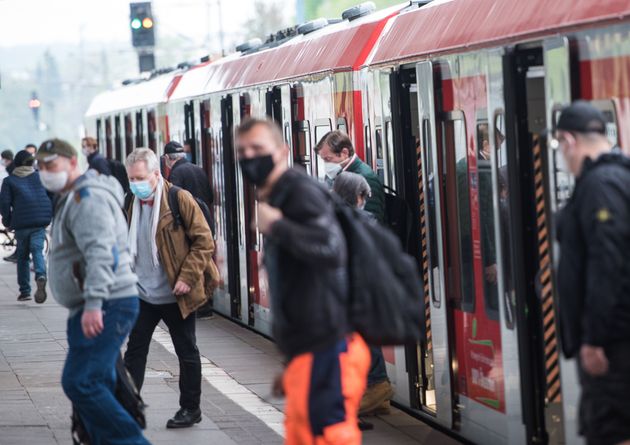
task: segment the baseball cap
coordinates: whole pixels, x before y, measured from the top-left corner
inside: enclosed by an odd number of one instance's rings
[[[606,135],[606,119],[602,113],[588,102],[584,101],[576,101],[562,110],[561,114],[556,126],[556,130],[560,130],[581,133],[590,133],[594,132]]]
[[[184,151],[183,147],[179,142],[175,141],[170,141],[165,145],[164,154],[173,154],[184,153]]]
[[[77,157],[77,151],[66,141],[59,139],[52,139],[45,141],[41,144],[39,149],[36,154],[36,159],[40,162],[49,162],[55,160],[60,156],[68,158]]]

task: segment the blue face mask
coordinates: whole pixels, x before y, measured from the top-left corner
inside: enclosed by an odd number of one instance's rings
[[[130,182],[130,189],[133,194],[142,200],[146,200],[150,198],[154,193],[152,188],[148,180],[142,181],[136,181]]]
[[[192,153],[186,153],[186,159],[190,162],[194,161],[193,160],[192,157]]]

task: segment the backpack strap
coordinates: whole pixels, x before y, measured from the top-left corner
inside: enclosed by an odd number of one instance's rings
[[[174,227],[177,228],[180,226],[183,226],[183,220],[180,211],[178,197],[178,193],[181,189],[179,186],[172,185],[168,193],[168,201],[169,207],[173,215],[174,221]]]

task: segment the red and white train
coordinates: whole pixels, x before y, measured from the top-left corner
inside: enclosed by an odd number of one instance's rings
[[[86,115],[87,133],[95,135],[104,154],[121,160],[135,147],[148,146],[160,155],[166,140],[194,140],[193,160],[207,171],[215,192],[216,260],[224,280],[213,301],[216,311],[268,335],[271,321],[266,273],[258,267],[263,240],[251,223],[256,221],[256,200],[252,189],[244,183],[235,158],[234,131],[245,116],[268,116],[278,122],[292,151],[290,162],[304,166],[311,175],[322,178],[325,169],[312,148],[331,128],[348,132],[360,156],[411,206],[413,218],[408,248],[422,267],[426,297],[427,343],[385,350],[390,378],[396,386],[396,402],[468,440],[479,443],[579,443],[576,422],[579,392],[575,364],[560,355],[556,327],[554,212],[569,195],[573,181],[542,131],[553,127],[562,107],[577,98],[591,101],[607,115],[609,136],[622,147],[630,143],[630,3],[626,0],[437,0],[415,1],[373,13],[365,5],[350,10],[343,21],[314,21],[261,46],[245,45],[237,54],[128,85],[96,96]]]

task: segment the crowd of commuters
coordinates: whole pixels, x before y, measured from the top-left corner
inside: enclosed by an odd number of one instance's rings
[[[38,149],[30,144],[17,154],[1,152],[2,164],[7,173],[0,191],[0,211],[4,227],[15,232],[20,302],[31,298],[31,259],[36,281],[35,301],[44,303],[47,283],[56,301],[70,310],[67,328],[68,351],[61,382],[93,443],[147,444],[140,426],[116,397],[116,362],[128,337],[123,361],[138,389],[142,388],[151,338],[160,320],[167,325],[179,362],[179,408],[165,426],[169,428],[188,428],[201,421],[201,358],[196,342],[196,319],[199,312],[211,313],[211,297],[221,278],[214,261],[213,223],[206,218],[203,207],[212,208],[215,199],[205,171],[193,163],[193,143],[167,142],[160,160],[152,150],[140,147],[131,152],[124,163],[129,194],[92,137],[81,142],[90,169],[82,172],[75,147],[59,139],[46,140]],[[238,160],[244,179],[256,187],[258,228],[266,238],[264,264],[268,275],[272,308],[283,308],[273,312],[273,336],[287,363],[274,383],[274,393],[285,396],[286,444],[360,444],[360,416],[388,413],[393,393],[381,347],[366,344],[349,321],[347,306],[349,299],[348,248],[331,193],[337,194],[344,203],[383,225],[385,218],[385,189],[378,175],[358,157],[349,137],[339,130],[326,134],[314,149],[325,163],[327,187],[288,162],[289,150],[277,125],[269,120],[248,119],[236,131]],[[630,262],[630,160],[612,148],[606,137],[606,120],[593,106],[579,101],[562,112],[554,137],[577,183],[573,195],[559,217],[558,236],[562,254],[558,268],[559,309],[562,347],[567,357],[578,356],[582,389],[581,430],[590,443],[628,443],[630,431],[625,401],[630,400],[630,306],[627,267]],[[46,231],[52,219],[47,271],[44,256]]]

